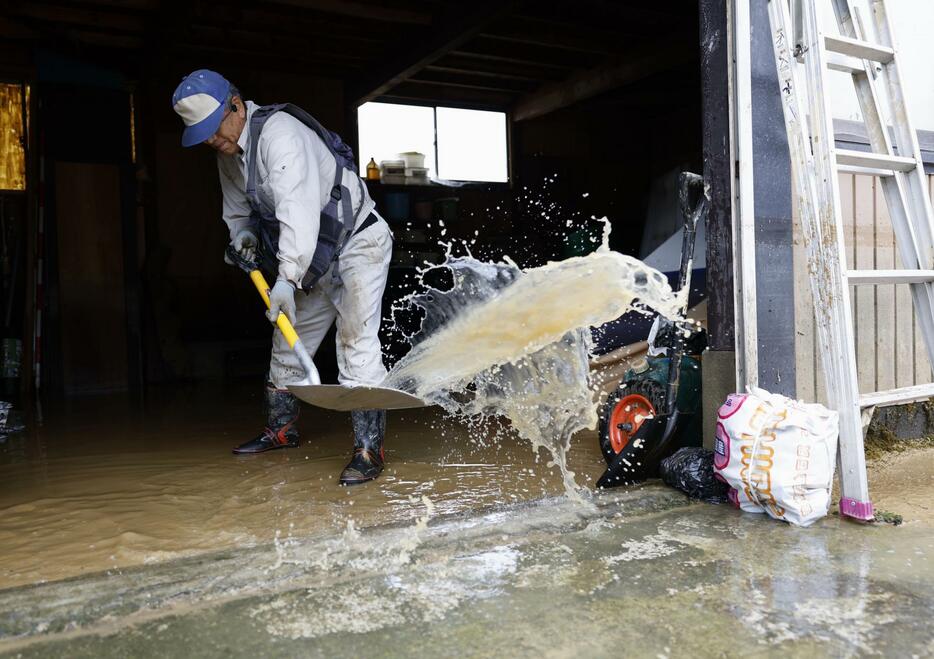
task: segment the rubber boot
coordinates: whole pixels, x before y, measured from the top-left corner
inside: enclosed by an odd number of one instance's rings
[[[346,486],[360,484],[374,479],[383,471],[384,462],[383,443],[386,424],[386,410],[356,410],[351,412],[352,423],[354,432],[354,452],[350,461],[340,475],[339,483]]]
[[[299,415],[299,401],[286,389],[277,389],[268,382],[265,389],[265,410],[267,418],[267,426],[259,436],[233,449],[234,454],[253,454],[275,449],[299,446],[299,434],[295,424]]]

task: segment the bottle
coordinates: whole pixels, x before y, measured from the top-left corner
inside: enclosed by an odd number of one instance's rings
[[[375,161],[372,157],[366,167],[366,179],[370,181],[380,181],[380,172],[379,167]]]

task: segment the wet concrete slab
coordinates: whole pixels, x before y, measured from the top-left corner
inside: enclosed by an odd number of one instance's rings
[[[217,396],[194,390],[153,402],[141,413],[90,404],[49,416],[43,428],[0,449],[0,654],[25,657],[196,656],[667,656],[932,656],[934,647],[930,613],[934,608],[934,520],[931,515],[934,450],[904,453],[873,465],[870,484],[878,507],[904,515],[903,525],[858,525],[833,515],[804,530],[724,506],[697,504],[659,484],[591,495],[583,504],[561,496],[561,477],[520,443],[486,443],[428,410],[396,419],[390,431],[390,468],[380,481],[357,489],[338,488],[334,480],[348,453],[349,427],[342,415],[307,413],[301,422],[307,445],[242,461],[225,452],[255,425],[259,402],[249,390],[230,389],[225,415],[203,416]],[[570,460],[581,484],[590,484],[603,466],[594,437],[580,436],[571,447]]]
[[[345,531],[340,536],[238,550],[7,591],[0,595],[0,649],[22,656],[360,656],[671,656],[928,656],[934,640],[928,616],[934,605],[934,571],[929,563],[934,541],[928,525],[862,526],[832,516],[805,530],[725,507],[693,503],[658,484],[600,496],[585,506],[560,497],[451,517],[433,515],[428,504],[417,524]]]

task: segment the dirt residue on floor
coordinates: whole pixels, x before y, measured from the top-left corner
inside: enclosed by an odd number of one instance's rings
[[[896,442],[898,449],[881,452],[868,462],[869,484],[875,510],[900,515],[905,524],[925,523],[929,524],[934,523],[934,477],[934,449],[930,440]]]

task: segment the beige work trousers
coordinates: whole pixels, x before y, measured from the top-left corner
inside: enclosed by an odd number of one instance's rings
[[[374,385],[380,383],[386,375],[378,333],[381,320],[381,303],[386,284],[392,250],[392,233],[385,221],[381,219],[350,238],[337,260],[308,293],[297,291],[295,295],[296,307],[295,329],[312,358],[332,323],[336,323],[336,352],[339,370],[339,383],[346,385]],[[274,329],[269,374],[271,384],[281,389],[304,378],[304,372],[294,352],[289,347],[281,332]]]

